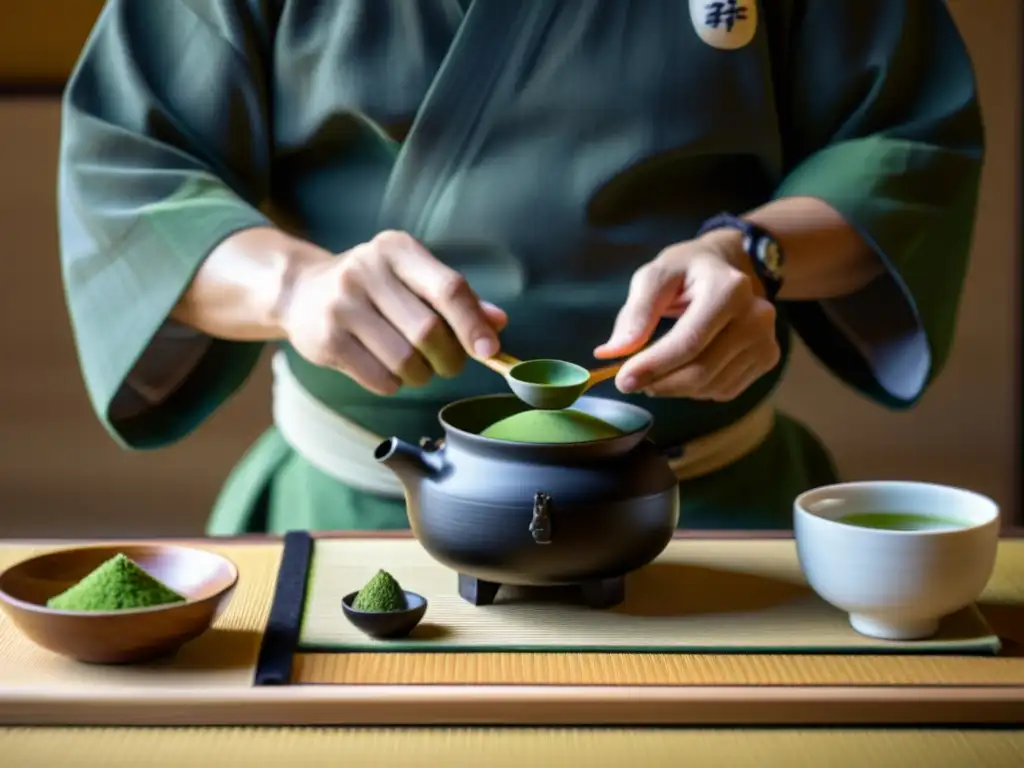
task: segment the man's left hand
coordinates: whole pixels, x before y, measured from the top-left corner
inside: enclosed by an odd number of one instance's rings
[[[625,363],[615,379],[621,392],[643,391],[649,395],[719,401],[734,400],[755,381],[778,364],[781,353],[775,333],[776,310],[764,296],[764,291],[741,245],[741,233],[732,229],[713,230],[697,239],[670,246],[634,274],[626,303],[619,312],[611,338],[595,350],[595,357],[606,359],[635,355]],[[641,351],[663,317],[678,317],[672,329],[648,348]]]

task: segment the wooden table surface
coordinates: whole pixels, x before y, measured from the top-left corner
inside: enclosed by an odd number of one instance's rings
[[[1024,766],[1024,722],[1020,728],[965,729],[791,728],[573,728],[551,729],[523,728],[159,728],[0,728],[0,763],[27,768],[31,766],[246,765],[318,765],[377,766],[429,764],[451,766],[557,765],[572,762],[594,768],[632,764],[647,766],[819,766],[827,763],[842,766],[1016,766]],[[2,542],[24,545],[26,550],[80,542]],[[753,535],[700,533],[700,537],[749,538]],[[273,543],[273,537],[246,537],[246,543]],[[1023,530],[1008,531],[1010,537],[1021,537]]]

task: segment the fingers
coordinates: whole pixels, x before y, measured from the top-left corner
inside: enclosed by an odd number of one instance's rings
[[[326,349],[317,351],[315,342],[307,345],[314,357],[331,359],[333,365],[377,393],[392,391],[395,381],[412,387],[426,384],[434,372],[443,377],[457,376],[465,364],[467,348],[488,351],[487,342],[497,347],[497,333],[509,323],[504,310],[478,299],[459,274],[442,264],[406,234],[388,232],[346,253],[338,265],[333,298],[329,298]],[[369,365],[371,357],[378,365]]]
[[[505,328],[508,324],[509,320],[507,313],[503,310],[490,302],[480,300],[480,305],[486,316],[494,329],[499,332]]]
[[[729,402],[737,398],[767,372],[762,366],[755,362],[745,362],[739,358],[729,366],[715,382],[710,385],[705,395],[705,399],[720,402]]]
[[[389,371],[377,356],[366,348],[356,337],[347,331],[341,331],[329,340],[329,352],[323,359],[312,361],[318,364],[336,369],[346,374],[364,388],[373,393],[384,396],[394,395],[400,389],[401,381]]]
[[[442,377],[451,377],[458,374],[465,362],[465,354],[451,330],[441,317],[402,283],[384,260],[367,257],[365,270],[369,275],[369,285],[359,287],[367,296],[389,325],[396,329],[411,350],[415,350],[424,362],[428,376],[432,370]]]
[[[433,372],[431,366],[414,344],[410,343],[408,335],[388,321],[366,296],[354,296],[349,298],[337,308],[341,325],[394,376],[407,386],[423,386],[429,381]],[[432,312],[427,315],[433,317]]]
[[[683,290],[683,273],[669,265],[666,260],[658,258],[645,265],[634,273],[626,302],[618,314],[609,340],[595,349],[594,354],[598,359],[618,358],[634,353],[646,343],[656,328],[661,318],[679,298]]]
[[[740,395],[759,378],[775,367],[753,350],[745,350],[732,358],[714,377],[698,386],[693,383],[700,374],[694,374],[690,369],[702,369],[700,363],[696,362],[671,374],[645,390],[648,395],[656,397],[661,396],[684,397],[696,400],[708,400],[720,402],[729,402]]]
[[[463,276],[438,260],[408,234],[395,232],[385,232],[374,239],[375,244],[397,278],[413,292],[427,301],[445,319],[466,352],[479,357],[489,357],[499,352],[500,346],[496,331],[487,313],[481,308],[480,301]]]
[[[711,263],[705,265],[695,260],[688,265],[688,280],[693,280],[688,305],[671,330],[655,343],[632,358],[624,365],[617,377],[617,387],[625,393],[648,387],[651,383],[696,360],[728,327],[735,318],[743,316],[752,305],[755,297],[749,282],[742,273]],[[738,339],[729,338],[734,346]],[[742,333],[748,329],[736,329]],[[774,311],[766,304],[769,311]]]
[[[741,317],[729,324],[697,358],[658,378],[647,382],[643,389],[650,396],[686,397],[701,400],[729,401],[736,398],[761,376],[775,368],[782,354],[775,336],[775,314],[771,304],[759,300]]]
[[[652,395],[669,395],[695,397],[706,390],[721,375],[724,370],[747,350],[749,333],[744,323],[732,321],[703,353],[690,362],[684,362],[674,369],[652,373],[648,382],[642,382],[644,391]]]

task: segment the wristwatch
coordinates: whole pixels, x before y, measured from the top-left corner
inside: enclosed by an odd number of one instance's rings
[[[697,233],[698,237],[712,230],[727,228],[739,230],[742,234],[742,247],[750,260],[754,271],[763,286],[767,299],[773,302],[781,289],[784,277],[784,254],[778,243],[771,234],[761,227],[749,221],[728,213],[721,213],[705,221]]]

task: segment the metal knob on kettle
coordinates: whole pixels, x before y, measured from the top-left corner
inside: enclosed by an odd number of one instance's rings
[[[536,544],[551,544],[551,520],[549,512],[551,497],[546,492],[538,491],[534,497],[533,512],[529,530]]]

